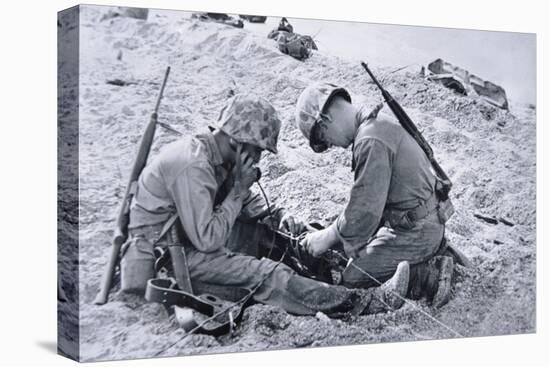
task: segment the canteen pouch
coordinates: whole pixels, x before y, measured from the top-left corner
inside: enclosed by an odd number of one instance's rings
[[[153,244],[143,237],[139,236],[129,241],[127,248],[121,260],[121,289],[123,292],[132,293],[143,295],[145,291],[148,280],[155,277],[156,274],[154,269],[155,259]]]
[[[438,210],[438,214],[439,220],[441,224],[445,224],[451,217],[454,213],[455,209],[449,197],[447,200],[439,202]]]

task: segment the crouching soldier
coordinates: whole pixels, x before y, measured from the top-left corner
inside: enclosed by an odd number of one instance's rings
[[[400,262],[407,261],[411,264],[410,298],[417,298],[426,294],[437,308],[447,302],[450,295],[450,284],[454,259],[435,255],[442,254],[445,246],[444,234],[445,224],[438,210],[439,206],[435,193],[436,178],[431,169],[431,164],[422,149],[397,121],[388,115],[379,112],[381,105],[372,111],[352,105],[349,93],[344,89],[329,83],[316,83],[306,88],[299,97],[296,109],[296,122],[312,148],[316,152],[322,152],[333,146],[347,148],[352,145],[354,182],[346,208],[330,226],[318,232],[308,234],[302,242],[303,247],[314,256],[319,256],[331,248],[341,243],[348,257],[353,258],[353,262],[347,266],[342,275],[344,285],[351,287],[370,287],[378,283],[372,278],[383,282],[393,275]]]
[[[362,312],[374,312],[379,310],[372,299],[378,298],[398,309],[403,303],[399,296],[404,296],[408,285],[408,263],[403,263],[392,279],[369,295],[340,286],[329,285],[315,280],[300,276],[284,264],[265,258],[258,259],[258,245],[266,236],[258,235],[258,221],[265,220],[268,213],[260,197],[253,196],[249,188],[257,179],[256,167],[264,150],[277,154],[277,141],[281,123],[274,108],[264,99],[242,93],[233,97],[222,110],[216,125],[210,131],[194,136],[185,137],[165,147],[140,175],[131,207],[129,231],[130,235],[129,246],[122,259],[122,290],[143,293],[148,279],[154,277],[154,245],[163,245],[168,239],[159,237],[163,227],[176,213],[179,218],[189,278],[194,289],[209,289],[209,293],[224,298],[221,290],[233,287],[253,289],[260,284],[252,298],[257,302],[281,307],[288,312],[299,315],[310,315],[320,311],[330,314],[351,311],[360,303]],[[280,208],[271,211],[275,227],[297,231],[302,226]]]

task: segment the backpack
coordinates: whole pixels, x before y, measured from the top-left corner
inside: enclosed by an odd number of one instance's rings
[[[280,33],[277,39],[278,47],[280,51],[301,61],[307,59],[311,54],[311,43],[306,39],[302,36],[297,34],[292,34],[285,32],[280,32]]]

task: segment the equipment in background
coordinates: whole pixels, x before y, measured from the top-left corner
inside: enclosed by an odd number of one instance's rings
[[[303,35],[293,32],[293,28],[286,18],[283,17],[280,22],[277,28],[273,29],[268,35],[268,38],[276,40],[280,51],[298,60],[302,61],[310,57],[312,53],[312,50],[318,50],[317,46],[312,37],[308,35]]]
[[[461,94],[466,95],[477,94],[486,102],[492,105],[505,110],[509,110],[509,104],[507,99],[505,90],[500,86],[472,74],[467,70],[454,65],[439,58],[429,64],[427,68],[432,74],[426,75],[427,79],[438,82],[447,87],[456,91]]]
[[[110,10],[105,14],[101,17],[100,21],[103,21],[119,17],[126,17],[146,21],[148,17],[149,9],[145,8],[126,7],[122,7],[118,6],[115,10]]]
[[[265,23],[267,19],[267,17],[266,16],[250,15],[239,15],[240,18],[248,21],[251,23]]]
[[[244,24],[242,20],[228,15],[224,13],[193,13],[191,18],[196,19],[207,22],[214,22],[223,24],[239,28],[243,28]]]

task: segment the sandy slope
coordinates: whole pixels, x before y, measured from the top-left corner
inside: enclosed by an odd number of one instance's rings
[[[147,357],[163,350],[184,334],[159,304],[148,304],[134,297],[114,293],[106,306],[97,307],[92,304],[107,255],[115,211],[123,191],[139,137],[153,107],[165,67],[170,63],[172,70],[159,115],[161,120],[188,134],[205,129],[207,122],[215,120],[230,91],[253,91],[269,99],[277,109],[283,122],[278,156],[266,155],[262,165],[264,185],[273,202],[284,206],[309,219],[330,222],[345,205],[352,178],[349,151],[336,150],[320,155],[312,153],[293,122],[294,104],[302,88],[313,80],[328,80],[348,87],[357,103],[376,104],[382,99],[359,66],[319,52],[303,63],[279,53],[274,42],[243,30],[186,19],[176,21],[156,15],[147,22],[121,18],[99,22],[102,13],[93,8],[84,8],[82,16],[80,84],[80,304],[82,356],[84,360]],[[459,96],[410,72],[387,74],[392,68],[383,69],[372,66],[394,96],[401,101],[433,146],[441,163],[454,181],[453,197],[457,210],[448,227],[448,238],[474,260],[476,267],[473,271],[459,268],[456,273],[458,279],[451,302],[440,310],[433,310],[421,301],[415,304],[466,336],[493,335],[535,331],[535,111],[525,107],[514,107],[511,114],[496,110],[474,99]],[[409,305],[394,313],[342,321],[311,317],[292,317],[275,308],[256,305],[247,309],[243,322],[233,335],[219,338],[197,335],[185,339],[162,355],[205,353],[453,337],[450,332],[431,321]],[[506,218],[515,223],[514,227],[488,224],[475,219],[474,212]],[[154,147],[155,151],[177,137],[159,128]],[[120,87],[106,84],[106,80],[117,78],[136,84]]]

